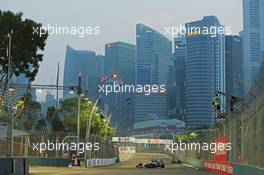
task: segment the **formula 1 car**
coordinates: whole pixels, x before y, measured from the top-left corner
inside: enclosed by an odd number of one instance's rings
[[[165,168],[165,165],[162,160],[152,160],[151,162],[147,163],[140,163],[135,167],[140,168]]]

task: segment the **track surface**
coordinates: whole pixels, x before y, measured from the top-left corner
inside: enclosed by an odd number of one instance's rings
[[[101,168],[88,168],[90,169],[82,168],[74,168],[66,167],[62,168],[50,167],[30,167],[30,175],[213,175],[213,174],[202,171],[194,170],[196,169],[186,167],[182,165],[176,165],[170,164],[170,160],[165,155],[159,154],[149,154],[145,153],[147,154],[137,154],[130,160],[124,163],[118,164],[114,166]],[[148,162],[153,159],[162,159],[165,163],[166,167],[163,169],[158,168],[154,169],[139,169],[135,167],[139,162]]]

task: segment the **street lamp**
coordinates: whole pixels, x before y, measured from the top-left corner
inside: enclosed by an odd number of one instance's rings
[[[104,93],[105,92],[101,92],[95,102],[92,108],[92,110],[89,116],[89,120],[87,120],[86,127],[86,133],[85,142],[88,142],[90,139],[90,134],[91,126],[92,118],[93,114],[97,107],[96,107],[98,104],[100,100]],[[118,73],[114,72],[111,75],[111,76],[105,78],[101,83],[103,85],[109,82],[110,80],[115,79],[118,77]],[[85,161],[87,161],[87,151],[85,151]],[[99,86],[97,89],[97,93],[99,90]]]
[[[37,89],[38,94],[39,93],[42,93],[42,89]]]
[[[82,92],[81,87],[81,72],[79,72],[78,79],[78,83],[77,92],[78,98],[77,96],[78,100],[78,106],[77,121],[77,145],[79,145],[80,139],[80,114],[81,100],[81,96]],[[77,146],[77,156],[79,156],[79,146]]]
[[[69,91],[70,94],[74,94],[75,92],[72,90]]]
[[[118,77],[118,73],[114,72],[113,72],[111,76],[112,78],[116,79]]]
[[[8,148],[8,154],[11,158],[13,155],[13,127],[14,123],[12,114],[10,110],[10,94],[11,93],[7,92],[8,104],[8,136],[7,135],[9,143]],[[8,63],[7,80],[7,90],[9,91],[10,86],[10,82],[11,66],[11,46],[13,30],[12,29],[10,33],[8,33],[9,42],[8,40]]]
[[[76,93],[77,95],[77,102],[78,100],[77,109],[77,145],[79,145],[80,139],[80,119],[81,103],[81,97],[84,97],[85,95],[85,94],[82,89],[81,86],[81,72],[79,72],[78,77],[78,86],[76,87],[71,87],[69,93],[72,94]],[[79,156],[79,147],[77,147],[77,156]]]

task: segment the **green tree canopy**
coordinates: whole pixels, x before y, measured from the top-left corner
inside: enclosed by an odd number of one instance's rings
[[[176,136],[176,141],[188,142],[189,141],[196,139],[199,135],[199,133],[194,131],[187,131],[189,132],[185,132],[181,134]]]
[[[24,109],[21,112],[17,117],[15,120],[16,126],[18,129],[27,130],[32,130],[36,124],[38,119],[39,119],[42,117],[41,114],[41,105],[39,102],[33,101],[30,94],[27,96],[27,100],[26,100],[24,105],[25,105]]]
[[[43,25],[34,21],[30,19],[22,19],[23,13],[14,13],[10,11],[4,11],[0,10],[0,59],[0,67],[1,65],[0,74],[0,80],[7,79],[14,75],[18,76],[21,74],[25,75],[30,81],[33,81],[38,73],[39,65],[43,58],[43,54],[41,53],[44,49],[48,35],[49,34],[45,34],[40,37],[33,29],[39,28]],[[11,65],[9,77],[7,77],[8,67],[8,60],[6,57],[7,53],[8,41],[8,34],[13,31],[12,37],[11,54],[12,63]]]
[[[64,132],[65,130],[63,122],[62,122],[57,110],[56,110],[54,106],[50,107],[48,107],[46,114],[46,120],[52,132]]]
[[[77,120],[77,98],[70,98],[72,99],[67,99],[65,100],[61,103],[60,114],[64,119],[64,125],[67,131],[72,132],[76,132]],[[102,136],[102,137],[106,135],[106,136],[111,137],[113,133],[113,128],[110,128],[107,124],[106,120],[102,117],[98,109],[93,114],[92,119],[91,130],[91,134],[96,134]],[[89,117],[92,110],[92,104],[90,104],[85,100],[81,100],[80,124],[80,135],[83,140],[85,137],[86,130],[87,120],[89,120]]]
[[[35,126],[35,130],[38,131],[43,131],[43,132],[47,130],[47,124],[45,119],[39,119],[36,124]]]

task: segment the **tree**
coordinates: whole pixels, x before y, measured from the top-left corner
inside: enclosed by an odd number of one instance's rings
[[[42,24],[29,19],[22,19],[23,13],[14,13],[10,11],[0,11],[0,49],[0,67],[1,65],[0,74],[0,80],[6,80],[6,81],[14,75],[18,76],[22,74],[31,81],[33,81],[38,73],[39,65],[43,58],[43,54],[39,51],[44,51],[45,46],[48,35],[47,33],[40,37],[33,29],[40,29],[42,26]],[[11,54],[12,63],[10,67],[10,73],[8,78],[8,59],[6,59],[7,51],[6,49],[8,45],[8,32],[13,31],[12,35],[12,39]]]
[[[59,112],[60,114],[64,119],[64,125],[67,131],[76,133],[77,119],[77,101],[76,97],[71,99],[67,99],[65,100],[61,103],[61,107]],[[91,134],[96,134],[101,136],[102,138],[105,134],[106,135],[110,137],[113,135],[113,128],[110,128],[107,124],[106,120],[102,117],[98,109],[93,114],[92,118],[91,129]],[[80,136],[83,140],[84,139],[86,134],[87,120],[89,120],[89,117],[92,110],[92,104],[88,105],[87,101],[81,99],[80,123]]]
[[[18,122],[15,122],[18,129],[26,130],[30,130],[34,129],[35,124],[37,123],[37,119],[41,118],[41,105],[39,102],[33,101],[30,94],[28,95],[27,96],[27,100],[23,103],[25,103],[24,106],[25,106],[18,116],[17,115],[16,121]]]
[[[46,115],[46,120],[49,125],[49,128],[50,126],[52,132],[58,132],[65,131],[64,125],[60,118],[59,114],[58,116],[58,111],[56,110],[54,106],[50,107],[48,107]]]
[[[187,131],[183,133],[180,133],[182,134],[176,136],[176,141],[188,142],[189,141],[195,140],[200,134],[199,132],[195,131]]]
[[[47,124],[45,119],[39,119],[36,124],[35,126],[35,130],[38,131],[46,131],[47,129]]]
[[[10,11],[4,11],[0,10],[0,77],[0,84],[5,86],[2,86],[2,96],[5,98],[10,98],[9,95],[6,95],[7,85],[8,82],[11,77],[23,75],[27,78],[29,83],[34,80],[38,72],[40,62],[42,61],[43,57],[42,51],[44,51],[48,34],[45,34],[41,37],[34,31],[41,28],[42,24],[29,19],[22,19],[23,13],[14,13]],[[8,113],[11,111],[5,111],[6,115],[15,117],[15,123],[17,128],[25,130],[32,130],[37,121],[37,119],[40,115],[41,111],[41,105],[37,102],[31,100],[33,99],[27,97],[28,93],[28,89],[25,96],[25,97],[19,101],[15,107],[14,113],[12,114]],[[10,65],[8,57],[11,56]],[[9,41],[11,41],[11,44],[9,48]],[[11,50],[11,54],[7,51]]]

